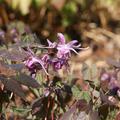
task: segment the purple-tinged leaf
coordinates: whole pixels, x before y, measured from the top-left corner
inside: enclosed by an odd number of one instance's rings
[[[78,120],[78,116],[77,117],[75,113],[77,113],[77,109],[79,109],[80,110],[80,113],[83,113],[83,112],[81,112],[81,111],[84,111],[84,113],[86,114],[85,111],[88,109],[88,104],[87,104],[86,100],[83,100],[83,99],[79,100],[77,102],[72,105],[72,107],[60,118],[60,120],[73,120],[74,117],[74,120]],[[79,116],[81,118],[80,120],[82,120],[83,117],[82,117],[83,114],[82,114]],[[75,119],[76,118],[76,119]]]
[[[12,49],[8,50],[4,49],[2,50],[0,50],[0,57],[14,61],[18,61],[16,62],[21,61],[22,61],[26,58],[29,57],[29,54],[26,54],[28,53],[23,50],[16,49]]]
[[[28,87],[39,88],[40,86],[40,84],[34,79],[30,76],[27,75],[23,73],[19,73],[19,75],[17,75],[17,79],[16,77],[17,81],[18,81],[22,84],[28,86]]]
[[[72,114],[74,114],[76,111],[77,110],[76,103],[65,113],[59,120],[69,120]]]
[[[91,110],[89,113],[89,120],[100,120],[99,115],[98,117],[98,112],[96,111]]]
[[[26,68],[24,64],[13,64],[9,65],[6,65],[6,66],[18,71],[20,71],[25,68]]]
[[[100,94],[101,101],[105,104],[109,104],[107,105],[113,106],[118,104],[118,100],[116,99],[114,98],[116,97],[105,95],[105,94],[101,89]]]
[[[0,63],[0,77],[1,75],[6,77],[7,79],[7,77],[16,76],[16,71],[15,70],[10,68],[11,67],[7,67],[5,63],[1,62]]]
[[[5,78],[4,76],[0,76],[0,78],[5,87],[5,89],[10,91],[14,93],[20,97],[24,100],[25,100],[25,95],[23,90],[20,84],[16,81],[10,78]]]
[[[45,117],[46,113],[47,112],[45,112],[47,108],[48,98],[43,96],[44,97],[41,97],[32,102],[31,106],[32,108],[32,115],[38,115],[40,119],[41,116],[42,118]]]

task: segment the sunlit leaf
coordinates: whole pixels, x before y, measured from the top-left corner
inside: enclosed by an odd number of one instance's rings
[[[11,5],[13,9],[16,9],[17,8],[19,4],[19,0],[12,0]]]
[[[23,116],[24,115],[28,113],[28,112],[32,110],[30,108],[26,108],[14,106],[11,107],[11,108],[13,112]]]
[[[96,86],[98,86],[99,85],[98,74],[99,76],[97,68],[95,64],[91,64],[93,65],[90,67],[86,64],[84,63],[82,68],[83,78],[85,80],[89,80],[95,83],[93,84]]]
[[[91,74],[89,66],[85,63],[83,63],[82,71],[83,75],[83,79],[86,80],[91,80]]]
[[[97,87],[98,84],[99,86],[100,81],[99,83],[98,77],[99,73],[98,75],[98,70],[96,65],[94,64],[92,64],[91,69],[91,78]]]
[[[77,98],[77,100],[81,98],[81,93],[80,89],[76,86],[73,86],[72,89],[73,96],[74,96],[76,100]]]
[[[88,103],[91,99],[90,95],[88,91],[81,91],[81,99],[85,99]]]

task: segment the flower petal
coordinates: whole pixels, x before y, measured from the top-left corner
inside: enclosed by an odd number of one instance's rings
[[[47,40],[48,44],[50,47],[53,43],[48,39]]]
[[[76,40],[74,40],[68,43],[68,44],[72,46],[73,45],[79,42]]]
[[[55,48],[56,46],[56,42],[53,42],[53,43],[49,40],[47,38],[47,40],[49,47],[43,47],[46,48]]]
[[[57,36],[60,44],[65,44],[65,38],[63,34],[62,33],[58,33]]]
[[[75,49],[71,48],[69,49],[72,50],[74,53],[79,54]]]

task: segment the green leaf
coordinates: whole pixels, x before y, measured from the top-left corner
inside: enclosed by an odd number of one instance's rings
[[[63,11],[64,12],[69,15],[71,15],[69,13],[73,14],[77,12],[77,4],[75,2],[71,1],[67,3],[64,8]]]
[[[96,65],[94,64],[92,64],[91,69],[91,78],[95,85],[96,87],[99,83],[98,76],[98,70]]]
[[[88,103],[91,99],[90,95],[88,91],[81,91],[81,99],[85,99]]]
[[[86,63],[84,63],[82,68],[83,78],[85,80],[89,80],[95,83],[93,84],[96,86],[100,85],[99,84],[98,73],[98,70],[95,64],[92,64],[90,68]]]
[[[32,0],[32,4],[37,7],[40,7],[47,4],[47,0]]]
[[[11,108],[13,112],[20,115],[24,115],[31,111],[31,109],[30,108],[26,108],[20,107],[12,106],[12,108]]]
[[[81,92],[79,88],[77,86],[73,86],[72,88],[73,98],[74,96],[76,100],[77,98],[77,100],[81,98]]]
[[[84,62],[82,67],[83,79],[86,80],[91,80],[91,75],[89,66],[85,63]]]
[[[28,34],[23,36],[22,37],[22,41],[26,43],[36,43],[34,42],[39,41],[36,35],[37,34]]]
[[[0,0],[0,4],[1,3],[5,0]]]

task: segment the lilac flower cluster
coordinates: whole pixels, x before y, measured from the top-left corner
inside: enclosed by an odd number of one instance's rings
[[[84,49],[79,47],[81,47],[81,45],[80,44],[76,45],[77,44],[77,40],[74,40],[70,42],[66,43],[66,41],[64,35],[61,33],[59,33],[57,34],[58,42],[52,42],[49,40],[47,40],[48,44],[48,46],[47,47],[43,47],[43,48],[47,48],[48,49],[48,53],[43,55],[41,58],[37,57],[36,55],[32,54],[30,56],[27,60],[24,61],[24,63],[26,66],[31,72],[31,74],[36,72],[37,70],[42,68],[48,76],[48,67],[51,65],[55,71],[61,69],[64,65],[67,68],[69,66],[68,62],[71,56],[71,51],[72,51],[77,54],[79,53],[76,50]],[[53,51],[53,53],[55,49],[56,51],[56,52],[54,56],[52,56],[49,54],[49,50]]]
[[[110,92],[110,94],[115,95],[117,94],[120,98],[120,84],[118,80],[117,79],[117,73],[115,72],[116,73],[112,72],[108,73],[110,72],[104,72],[101,76],[101,81],[103,84],[103,85],[107,87],[107,88]]]

